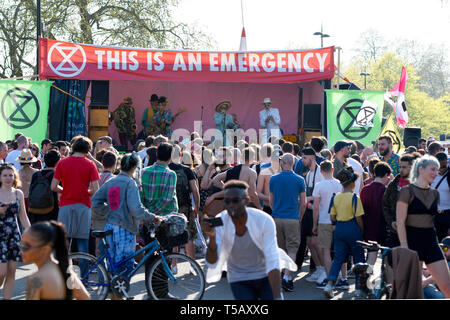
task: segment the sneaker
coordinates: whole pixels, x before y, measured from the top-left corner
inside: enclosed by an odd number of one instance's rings
[[[324,289],[326,286],[328,282],[326,278],[322,281],[323,282],[317,284],[317,288],[320,289]]]
[[[317,270],[313,273],[307,278],[305,280],[309,282],[316,282],[319,277],[321,274],[321,270]]]
[[[341,289],[345,290],[349,289],[349,283],[347,279],[339,279],[339,280],[336,284],[336,289]]]
[[[328,282],[324,288],[324,295],[328,298],[333,298],[334,296],[333,287],[334,286],[329,283]]]
[[[325,270],[323,270],[320,274],[317,280],[316,281],[317,284],[320,284],[327,279],[327,275]]]
[[[293,290],[293,280],[290,280],[288,281],[284,279],[282,279],[282,287],[284,290],[284,291],[288,292],[292,292]]]

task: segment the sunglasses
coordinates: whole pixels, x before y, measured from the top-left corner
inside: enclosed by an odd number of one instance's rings
[[[41,245],[37,246],[29,246],[22,243],[19,243],[19,249],[25,252],[30,250],[33,249],[42,247],[46,245],[46,244]]]
[[[245,199],[243,198],[234,198],[230,199],[228,198],[224,198],[223,201],[225,205],[233,204],[237,204],[241,202],[241,201]]]

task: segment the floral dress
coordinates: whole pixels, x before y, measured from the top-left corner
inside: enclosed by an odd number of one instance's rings
[[[21,262],[21,254],[20,250],[19,245],[21,241],[21,237],[17,221],[18,216],[19,212],[19,202],[17,196],[17,190],[16,193],[16,202],[10,205],[4,214],[0,214],[0,263],[7,263],[8,261],[12,261]]]

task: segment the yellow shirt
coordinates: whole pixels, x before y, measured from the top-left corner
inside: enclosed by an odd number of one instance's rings
[[[330,212],[330,215],[336,215],[336,220],[342,222],[349,221],[354,218],[354,209],[352,203],[353,195],[354,193],[347,192],[337,193],[334,198],[333,205]],[[357,195],[357,200],[356,217],[364,215],[364,211],[363,208],[362,203],[359,197]]]

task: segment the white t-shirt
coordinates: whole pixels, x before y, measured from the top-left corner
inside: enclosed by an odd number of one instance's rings
[[[439,193],[440,199],[438,206],[438,210],[449,210],[450,208],[450,189],[447,181],[447,177],[445,177],[443,181],[442,181],[437,189]],[[434,181],[431,185],[431,187],[435,188],[436,186],[442,178],[442,176],[438,174]]]
[[[8,155],[5,160],[6,163],[10,163],[14,165],[14,166],[18,171],[22,169],[22,165],[18,162],[16,160],[20,155],[22,151],[16,150],[12,150]]]
[[[359,174],[359,178],[356,180],[355,184],[354,193],[356,193],[359,197],[360,192],[361,184],[363,177],[364,170],[361,164],[357,161],[350,157],[346,160],[348,160],[348,162],[355,172]]]
[[[316,185],[313,192],[313,197],[320,198],[319,209],[319,215],[318,224],[331,224],[330,216],[328,212],[329,207],[331,199],[333,194],[338,194],[336,193],[342,192],[342,185],[338,180],[333,178],[329,180],[323,180]]]
[[[324,179],[323,175],[321,173],[320,168],[317,164],[316,167],[317,168],[313,171],[309,170],[305,178],[305,183],[306,187],[308,187],[312,188],[313,186],[313,181],[315,186],[321,181],[325,180]]]

